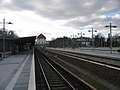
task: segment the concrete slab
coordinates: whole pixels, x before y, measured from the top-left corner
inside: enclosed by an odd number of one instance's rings
[[[81,48],[74,48],[76,49],[68,48],[47,48],[49,49],[60,50],[67,51],[80,53],[94,55],[103,56],[115,58],[120,58],[120,53],[116,52],[118,51],[113,51],[113,53],[109,53],[111,52],[107,50],[101,50],[103,49],[99,50],[94,50],[94,51],[93,53],[91,48],[91,50],[84,50],[83,48],[81,52]]]
[[[11,76],[10,75],[14,74],[18,68],[19,66],[22,62],[26,56],[27,55],[14,55],[7,58],[4,58],[4,59],[0,61],[0,89],[3,83],[4,84],[7,79],[10,79]]]
[[[36,83],[35,80],[36,82],[35,77],[35,62],[34,58],[35,60],[34,53],[33,51],[32,63],[31,66],[30,76],[29,83],[28,90],[36,90]]]
[[[21,54],[11,56],[0,61],[0,90],[27,90],[28,88],[29,82],[30,72],[31,70],[32,56],[33,53],[31,52],[32,53],[28,52],[23,52],[25,53],[19,53]]]

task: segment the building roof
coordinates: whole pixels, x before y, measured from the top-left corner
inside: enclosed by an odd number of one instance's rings
[[[42,34],[41,34],[36,38],[45,39],[47,38]]]
[[[13,42],[17,44],[22,44],[20,45],[28,43],[35,44],[35,42],[36,36],[30,36],[28,37],[22,37],[14,39],[13,38]]]

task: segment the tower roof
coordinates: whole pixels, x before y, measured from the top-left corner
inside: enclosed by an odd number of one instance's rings
[[[42,39],[46,39],[46,37],[42,34],[41,34],[36,38]]]

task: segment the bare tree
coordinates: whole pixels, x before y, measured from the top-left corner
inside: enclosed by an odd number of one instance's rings
[[[2,39],[3,35],[4,32],[5,38],[9,38],[7,39],[12,38],[17,38],[19,36],[12,30],[8,30],[6,29],[3,33],[3,29],[0,29],[0,36]]]

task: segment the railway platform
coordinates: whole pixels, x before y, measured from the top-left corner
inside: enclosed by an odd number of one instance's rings
[[[0,90],[35,90],[36,86],[35,88],[35,78],[34,63],[34,54],[32,49],[31,51],[27,51],[19,53],[15,55],[12,55],[1,60],[0,61]]]
[[[102,56],[111,58],[115,58],[119,60],[120,60],[120,53],[114,50],[113,50],[111,54],[109,50],[109,49],[104,48],[97,50],[99,49],[94,49],[92,52],[92,49],[82,49],[81,51],[81,48],[74,48],[76,49],[68,48],[48,48],[51,49],[60,50],[65,51],[74,52],[78,53],[91,55]]]

